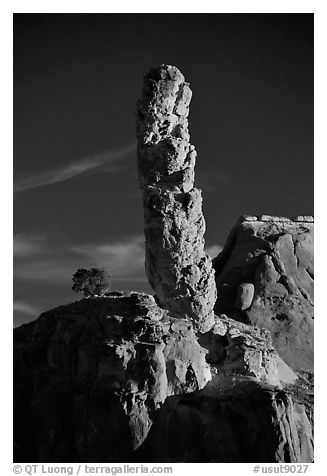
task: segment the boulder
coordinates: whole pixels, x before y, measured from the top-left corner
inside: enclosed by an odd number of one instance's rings
[[[253,283],[241,283],[238,287],[237,291],[237,295],[235,304],[235,308],[241,311],[243,311],[247,309],[251,306],[253,300],[254,292],[254,288],[255,290]]]

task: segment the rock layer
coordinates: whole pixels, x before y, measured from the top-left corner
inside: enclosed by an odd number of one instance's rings
[[[202,212],[202,202],[201,191],[193,187],[194,183],[194,168],[196,156],[195,147],[189,143],[188,123],[189,105],[192,94],[189,86],[184,77],[176,67],[164,65],[149,71],[145,76],[142,94],[137,106],[138,165],[140,186],[143,191],[146,246],[146,270],[149,281],[161,306],[177,316],[190,318],[196,323],[200,331],[207,331],[213,324],[213,309],[216,297],[214,275],[210,260],[204,251],[204,238],[205,224]]]
[[[270,330],[275,348],[284,361],[296,371],[313,372],[313,317],[314,313],[313,298],[314,274],[313,245],[313,217],[296,217],[292,219],[264,215],[256,217],[243,216],[232,231],[224,249],[213,262],[215,268],[218,297],[215,308],[217,313],[226,313],[235,318]]]
[[[15,400],[15,461],[125,461],[145,440],[152,424],[154,414],[169,396],[195,391],[204,387],[211,377],[209,367],[205,360],[207,350],[198,344],[192,325],[186,319],[175,319],[156,305],[153,296],[131,292],[116,293],[103,298],[89,299],[57,308],[41,315],[39,319],[15,330]]]
[[[274,351],[269,331],[237,322],[223,315],[215,318],[215,323],[211,330],[197,337],[190,320],[172,317],[168,312],[157,306],[152,296],[133,292],[114,292],[102,298],[86,299],[48,311],[35,321],[14,330],[14,414],[15,462],[199,462],[312,462],[312,398],[308,385],[287,366]]]

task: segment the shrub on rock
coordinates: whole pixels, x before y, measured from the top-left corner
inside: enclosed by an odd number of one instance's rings
[[[79,268],[72,277],[73,283],[72,289],[76,292],[81,292],[87,297],[103,296],[106,292],[110,290],[110,276],[104,268],[91,268],[87,269],[83,268]]]

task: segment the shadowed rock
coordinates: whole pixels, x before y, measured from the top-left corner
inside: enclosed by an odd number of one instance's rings
[[[125,461],[145,440],[156,412],[169,396],[202,389],[211,377],[209,367],[205,360],[207,350],[199,345],[192,326],[187,320],[174,318],[156,305],[152,296],[131,292],[116,292],[102,298],[87,299],[43,313],[39,319],[15,330],[15,427],[16,461],[83,461]]]
[[[152,296],[133,292],[114,292],[102,298],[85,299],[44,313],[35,321],[14,330],[14,414],[15,462],[163,462],[308,462],[312,460],[312,414],[311,397],[305,386],[274,351],[269,331],[237,322],[225,316],[216,317],[214,327],[198,339],[189,320],[174,317],[156,305]]]
[[[146,249],[146,270],[149,281],[161,306],[177,316],[190,318],[196,323],[200,331],[207,331],[213,325],[213,308],[216,297],[214,275],[210,260],[204,251],[204,240],[205,224],[202,212],[202,202],[201,191],[193,187],[196,152],[194,146],[189,143],[188,121],[189,105],[192,94],[189,86],[184,77],[177,68],[169,65],[164,65],[150,70],[145,76],[142,94],[137,106],[138,165],[140,186],[143,191]]]

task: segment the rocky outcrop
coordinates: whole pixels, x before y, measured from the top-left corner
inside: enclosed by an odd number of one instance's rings
[[[227,313],[235,319],[270,330],[275,348],[284,361],[297,372],[313,372],[313,297],[314,275],[313,242],[313,217],[296,217],[292,219],[280,217],[265,216],[243,216],[233,230],[222,252],[213,262],[216,273],[216,280],[218,296],[215,309],[217,313]]]
[[[188,123],[189,105],[192,95],[189,85],[179,70],[175,66],[163,65],[150,70],[145,76],[142,94],[137,106],[138,165],[140,186],[143,191],[146,246],[146,270],[149,281],[161,306],[173,313],[174,316],[186,317],[193,320],[201,331],[207,331],[213,324],[213,309],[216,297],[214,275],[210,260],[204,251],[204,238],[205,224],[202,212],[202,202],[201,191],[193,187],[196,152],[194,146],[189,143]]]
[[[15,462],[148,462],[245,462],[306,462],[312,460],[312,412],[311,397],[304,382],[282,361],[273,348],[269,331],[237,322],[225,316],[216,317],[213,328],[197,338],[192,324],[188,319],[175,318],[155,304],[153,296],[131,292],[115,292],[101,298],[87,299],[43,313],[36,321],[15,329],[14,342],[14,412]]]
[[[209,367],[205,360],[206,349],[202,348],[197,341],[191,324],[186,319],[175,319],[156,305],[152,296],[129,292],[112,294],[104,298],[87,299],[43,313],[38,320],[15,330],[15,433],[16,455],[19,460],[32,461],[123,461],[143,443],[152,424],[153,415],[168,396],[193,392],[203,387],[211,377]],[[34,429],[32,439],[30,428]]]

